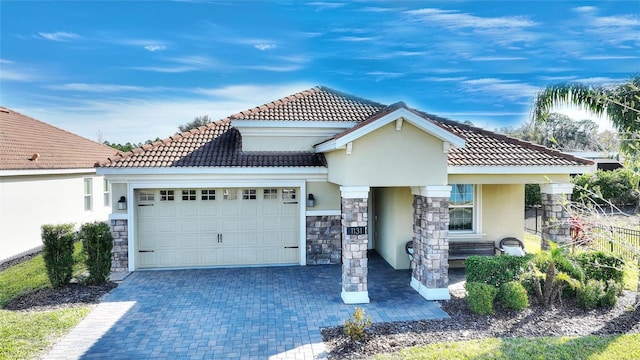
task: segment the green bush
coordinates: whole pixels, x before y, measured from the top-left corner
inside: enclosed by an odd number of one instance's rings
[[[638,192],[634,190],[633,184],[636,180],[637,175],[626,169],[617,169],[613,171],[605,171],[599,170],[595,173],[591,174],[584,174],[574,177],[572,181],[576,186],[571,197],[573,201],[578,201],[595,202],[602,205],[608,201],[615,205],[638,205]]]
[[[468,293],[467,298],[470,308],[474,313],[483,315],[495,313],[493,306],[493,302],[497,294],[498,290],[496,287],[488,284],[476,282],[468,282],[464,285]]]
[[[581,266],[585,274],[585,278],[599,280],[606,282],[612,280],[619,284],[623,284],[624,272],[624,261],[614,255],[605,253],[600,251],[595,252],[586,252],[578,254],[574,258]]]
[[[536,205],[540,205],[542,204],[541,195],[540,185],[538,184],[525,184],[525,205],[529,206]]]
[[[600,303],[601,299],[605,296],[605,285],[602,281],[598,280],[591,279],[577,289],[577,300],[580,305],[585,309],[593,309],[597,308]]]
[[[89,276],[86,280],[86,284],[100,284],[105,283],[110,273],[111,265],[111,252],[113,245],[113,238],[111,234],[109,225],[105,222],[97,222],[83,224],[78,234],[83,243],[83,251],[85,255],[85,264],[89,272]]]
[[[470,256],[465,260],[466,282],[477,282],[492,285],[497,288],[506,283],[519,280],[520,275],[527,270],[529,261],[533,258],[530,254],[520,257],[507,255],[493,256]]]
[[[527,291],[522,284],[516,281],[511,281],[500,286],[498,293],[501,302],[504,307],[509,309],[522,310],[526,309],[529,305],[528,296]]]
[[[604,296],[600,300],[599,304],[603,307],[613,307],[617,304],[618,300],[618,296],[622,293],[623,285],[612,280],[608,280],[606,284],[607,284]]]
[[[365,331],[372,323],[370,317],[365,318],[365,314],[364,310],[359,307],[355,307],[352,317],[346,320],[344,325],[344,329],[345,333],[352,341],[356,341],[361,339],[364,337]]]
[[[73,256],[73,246],[75,238],[74,228],[73,224],[66,224],[52,225],[46,224],[41,226],[43,246],[43,257],[45,264],[47,275],[53,288],[57,288],[65,285],[69,283],[72,277],[72,271],[74,263]]]

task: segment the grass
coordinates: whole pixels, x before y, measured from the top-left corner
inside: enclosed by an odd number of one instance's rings
[[[37,358],[40,353],[47,348],[58,338],[64,335],[84,318],[91,310],[87,307],[76,307],[60,310],[36,312],[19,312],[0,310],[0,359],[18,359]],[[22,295],[41,288],[51,287],[46,271],[42,254],[31,259],[0,272],[0,309],[14,299]],[[74,277],[86,271],[82,256],[82,244],[78,241],[74,246],[74,256],[75,264],[73,270]]]
[[[27,261],[26,261],[0,272],[0,309],[12,300],[22,295],[37,289],[49,287],[51,286],[50,282],[47,276],[44,261],[42,255],[39,255]],[[74,259],[76,264],[74,265],[73,274],[76,275],[83,273],[86,269],[82,260],[82,243],[77,241],[74,245]]]
[[[41,352],[49,347],[58,338],[64,335],[72,328],[80,322],[91,310],[87,307],[76,307],[61,310],[38,312],[17,312],[0,310],[0,359],[21,359],[36,358]]]
[[[640,334],[632,334],[630,335],[593,336],[573,338],[568,337],[554,338],[550,337],[531,339],[520,338],[506,339],[489,338],[489,339],[434,344],[423,347],[406,348],[397,353],[385,355],[378,355],[375,359],[384,360],[415,359],[472,359],[476,360],[485,359],[511,359],[515,360],[536,359],[600,359],[604,360],[617,359],[640,359]]]
[[[527,253],[537,253],[541,251],[541,240],[540,236],[528,233],[525,233],[523,241]]]

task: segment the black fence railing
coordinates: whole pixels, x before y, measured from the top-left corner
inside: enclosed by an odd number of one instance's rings
[[[525,209],[525,231],[534,234],[540,234],[542,227],[542,210],[540,206],[527,206]]]
[[[590,227],[589,236],[592,241],[592,245],[601,250],[614,253],[626,259],[637,259],[640,248],[640,230],[631,229],[612,226],[606,226],[596,225]]]

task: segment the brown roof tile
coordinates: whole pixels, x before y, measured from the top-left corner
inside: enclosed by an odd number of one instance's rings
[[[68,169],[89,168],[115,154],[117,150],[82,137],[3,107],[0,107],[0,170]]]
[[[358,122],[358,127],[376,120],[399,107],[404,107],[465,140],[465,148],[449,149],[448,164],[455,166],[508,166],[591,165],[589,161],[543,147],[478,128],[461,124],[454,121],[408,108],[402,102],[388,106],[341,93],[325,87],[315,87],[287,97],[243,111],[214,123],[166,139],[111,159],[102,165],[106,167],[181,167],[194,166],[231,167],[326,166],[324,155],[307,152],[242,152],[241,135],[231,124],[232,120],[325,121]]]

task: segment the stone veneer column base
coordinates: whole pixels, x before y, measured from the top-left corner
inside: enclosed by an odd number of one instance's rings
[[[112,259],[111,272],[125,272],[129,271],[128,250],[128,220],[120,219],[110,221],[111,229],[111,233],[113,237]]]
[[[416,279],[412,277],[411,279],[410,286],[420,294],[424,298],[427,300],[450,300],[450,293],[448,287],[442,288],[428,288],[421,283],[421,282]]]
[[[366,304],[370,302],[369,296],[368,295],[368,291],[345,291],[343,290],[341,294],[342,301],[346,304]]]

